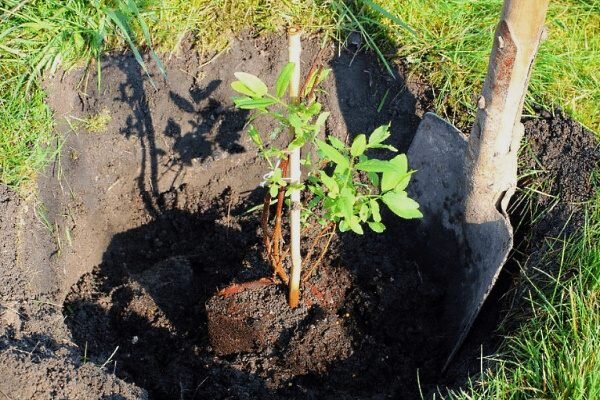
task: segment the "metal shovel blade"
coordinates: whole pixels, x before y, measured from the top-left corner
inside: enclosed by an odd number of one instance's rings
[[[495,204],[479,204],[477,212],[491,216],[485,224],[469,224],[464,221],[464,202],[466,194],[465,159],[467,148],[467,139],[459,130],[435,114],[427,113],[420,124],[407,154],[411,169],[416,169],[408,189],[409,193],[420,205],[424,216],[420,223],[422,232],[437,232],[428,235],[427,246],[433,249],[447,247],[448,242],[455,243],[458,247],[449,260],[444,263],[452,271],[440,271],[447,279],[447,289],[443,312],[446,331],[448,357],[444,368],[445,369],[463,342],[492,287],[512,247],[513,238],[511,225],[504,211],[497,209]]]

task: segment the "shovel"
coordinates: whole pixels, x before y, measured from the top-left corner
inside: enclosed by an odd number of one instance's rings
[[[454,126],[432,113],[427,113],[420,124],[407,154],[412,168],[416,170],[408,192],[420,203],[424,216],[420,223],[423,232],[442,232],[428,237],[428,246],[436,249],[436,242],[442,247],[448,240],[448,235],[453,235],[458,246],[456,259],[448,260],[449,276],[445,318],[449,321],[447,343],[449,352],[443,371],[447,367],[465,339],[486,298],[490,292],[513,245],[513,231],[506,210],[508,203],[516,188],[517,178],[517,154],[524,129],[520,122],[525,94],[533,61],[544,32],[544,22],[549,0],[505,0],[500,20],[496,30],[486,78],[477,105],[477,115],[468,139]]]

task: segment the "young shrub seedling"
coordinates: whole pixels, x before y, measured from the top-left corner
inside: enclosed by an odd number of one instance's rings
[[[322,225],[324,233],[336,225],[341,232],[351,231],[363,235],[365,225],[378,234],[385,230],[379,208],[383,203],[397,216],[407,219],[422,217],[418,204],[408,196],[405,190],[414,171],[409,170],[406,154],[399,154],[389,160],[371,158],[369,150],[384,149],[395,154],[398,150],[385,142],[390,136],[389,123],[376,129],[368,136],[364,134],[357,135],[349,146],[332,135],[324,141],[318,137],[330,113],[324,111],[314,95],[318,87],[331,70],[312,67],[300,89],[299,52],[299,35],[290,34],[290,62],[283,69],[277,78],[274,90],[270,91],[264,82],[255,76],[244,72],[235,73],[237,80],[231,83],[232,88],[242,96],[232,98],[237,108],[255,112],[251,121],[260,116],[270,118],[278,124],[271,132],[261,134],[253,124],[248,125],[248,134],[271,169],[263,184],[269,188],[264,201],[262,224],[266,252],[276,275],[290,288],[289,305],[297,307],[299,286],[301,278],[300,239],[300,223]],[[283,248],[281,217],[284,202],[290,208],[290,249],[292,264],[290,277],[282,264],[289,251]],[[288,146],[278,147],[274,142],[286,129],[289,133]],[[269,233],[269,211],[273,201],[276,205],[273,231]],[[300,174],[300,163],[311,171],[303,180]],[[318,149],[316,161],[311,159],[309,147]]]

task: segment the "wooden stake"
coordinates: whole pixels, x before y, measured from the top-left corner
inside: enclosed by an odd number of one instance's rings
[[[289,289],[289,306],[293,308],[297,307],[299,302],[299,288],[301,275],[302,263],[300,248],[301,224],[301,214],[300,190],[293,190],[290,195],[291,204],[290,219],[290,246],[292,266],[291,269]],[[290,83],[290,101],[297,102],[299,97],[300,81],[301,39],[301,33],[299,29],[295,27],[288,28],[288,40],[289,62],[294,63],[294,68]],[[289,160],[290,185],[295,185],[301,183],[300,154],[300,147],[290,151]],[[292,130],[291,135],[292,141],[295,135]]]

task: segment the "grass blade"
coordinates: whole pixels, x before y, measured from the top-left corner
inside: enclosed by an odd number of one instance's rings
[[[374,11],[379,13],[397,24],[408,31],[413,35],[416,36],[416,32],[407,24],[396,16],[387,11],[386,9],[375,3],[370,0],[361,0],[362,2]]]

